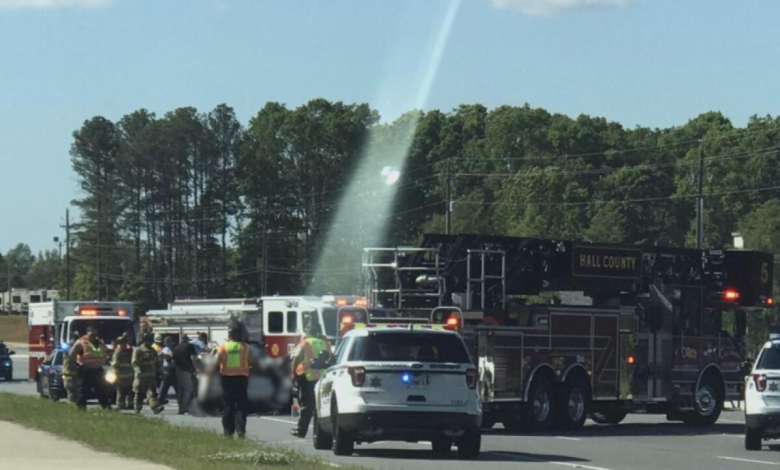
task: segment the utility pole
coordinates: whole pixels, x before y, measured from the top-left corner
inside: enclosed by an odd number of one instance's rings
[[[704,225],[704,220],[703,222],[704,212],[703,185],[704,171],[704,140],[701,138],[699,149],[699,160],[697,184],[697,230],[696,249],[703,249]]]
[[[66,209],[66,226],[65,224],[66,232],[66,298],[68,301],[71,300],[70,290],[71,282],[70,255],[69,256],[70,242],[70,232],[69,213],[69,209]]]
[[[268,265],[267,252],[267,238],[268,231],[267,226],[268,222],[267,215],[267,207],[268,203],[267,198],[264,198],[263,202],[262,245],[262,253],[263,261],[261,283],[261,296],[267,295],[267,269]]]
[[[451,231],[451,208],[452,204],[451,197],[451,186],[450,167],[450,163],[448,159],[445,163],[445,197],[446,201],[445,224],[445,234],[449,235]]]

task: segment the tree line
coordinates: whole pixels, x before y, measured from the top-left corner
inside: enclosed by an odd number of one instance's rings
[[[383,122],[371,106],[316,99],[295,108],[269,101],[245,126],[224,103],[206,113],[187,106],[158,116],[142,108],[114,122],[96,115],[74,132],[70,155],[82,194],[73,204],[80,210],[80,220],[73,226],[71,254],[72,298],[133,299],[141,309],[160,307],[175,297],[222,297],[301,293],[316,284],[318,293],[353,293],[359,277],[360,248],[346,239],[339,257],[341,269],[317,273],[316,262],[326,251],[325,240],[345,197],[375,198],[377,189],[367,180],[359,195],[345,191],[355,180],[361,161],[401,150],[407,153],[391,207],[381,214],[356,213],[345,238],[358,237],[370,220],[383,219],[383,244],[415,244],[424,233],[444,231],[447,185],[449,189],[453,233],[476,233],[689,247],[695,245],[697,177],[703,159],[704,245],[711,248],[731,246],[733,231],[743,233],[747,248],[774,251],[780,248],[780,126],[779,118],[754,116],[741,128],[718,112],[704,113],[682,126],[666,128],[627,127],[605,118],[582,115],[575,118],[528,106],[504,106],[490,110],[481,105],[462,105],[450,112],[413,110],[391,122]]]

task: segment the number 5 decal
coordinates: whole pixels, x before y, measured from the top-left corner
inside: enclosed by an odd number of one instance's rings
[[[768,271],[768,264],[769,263],[766,262],[762,263],[761,272],[761,278],[762,284],[766,284],[768,281],[769,276]]]

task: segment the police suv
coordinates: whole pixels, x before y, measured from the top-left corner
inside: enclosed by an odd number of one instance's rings
[[[355,444],[387,440],[414,442],[430,440],[434,452],[448,452],[454,443],[461,458],[476,458],[480,452],[482,411],[477,389],[477,373],[463,340],[456,332],[431,328],[427,325],[392,325],[381,328],[369,326],[346,333],[335,351],[332,366],[325,371],[316,387],[316,406],[314,418],[314,449],[332,449],[335,455],[351,455]]]
[[[764,346],[758,356],[751,374],[746,378],[745,407],[746,426],[745,445],[746,450],[761,450],[763,439],[780,439],[780,334],[773,334]]]

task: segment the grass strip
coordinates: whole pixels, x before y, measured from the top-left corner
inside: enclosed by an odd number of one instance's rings
[[[160,464],[182,470],[212,470],[216,469],[239,470],[264,468],[279,469],[332,469],[334,465],[304,455],[286,448],[264,445],[250,440],[242,441],[225,438],[215,432],[170,424],[160,419],[111,411],[93,410],[83,413],[64,403],[55,403],[35,397],[29,397],[0,392],[0,419],[43,431],[82,443],[97,450]]]

